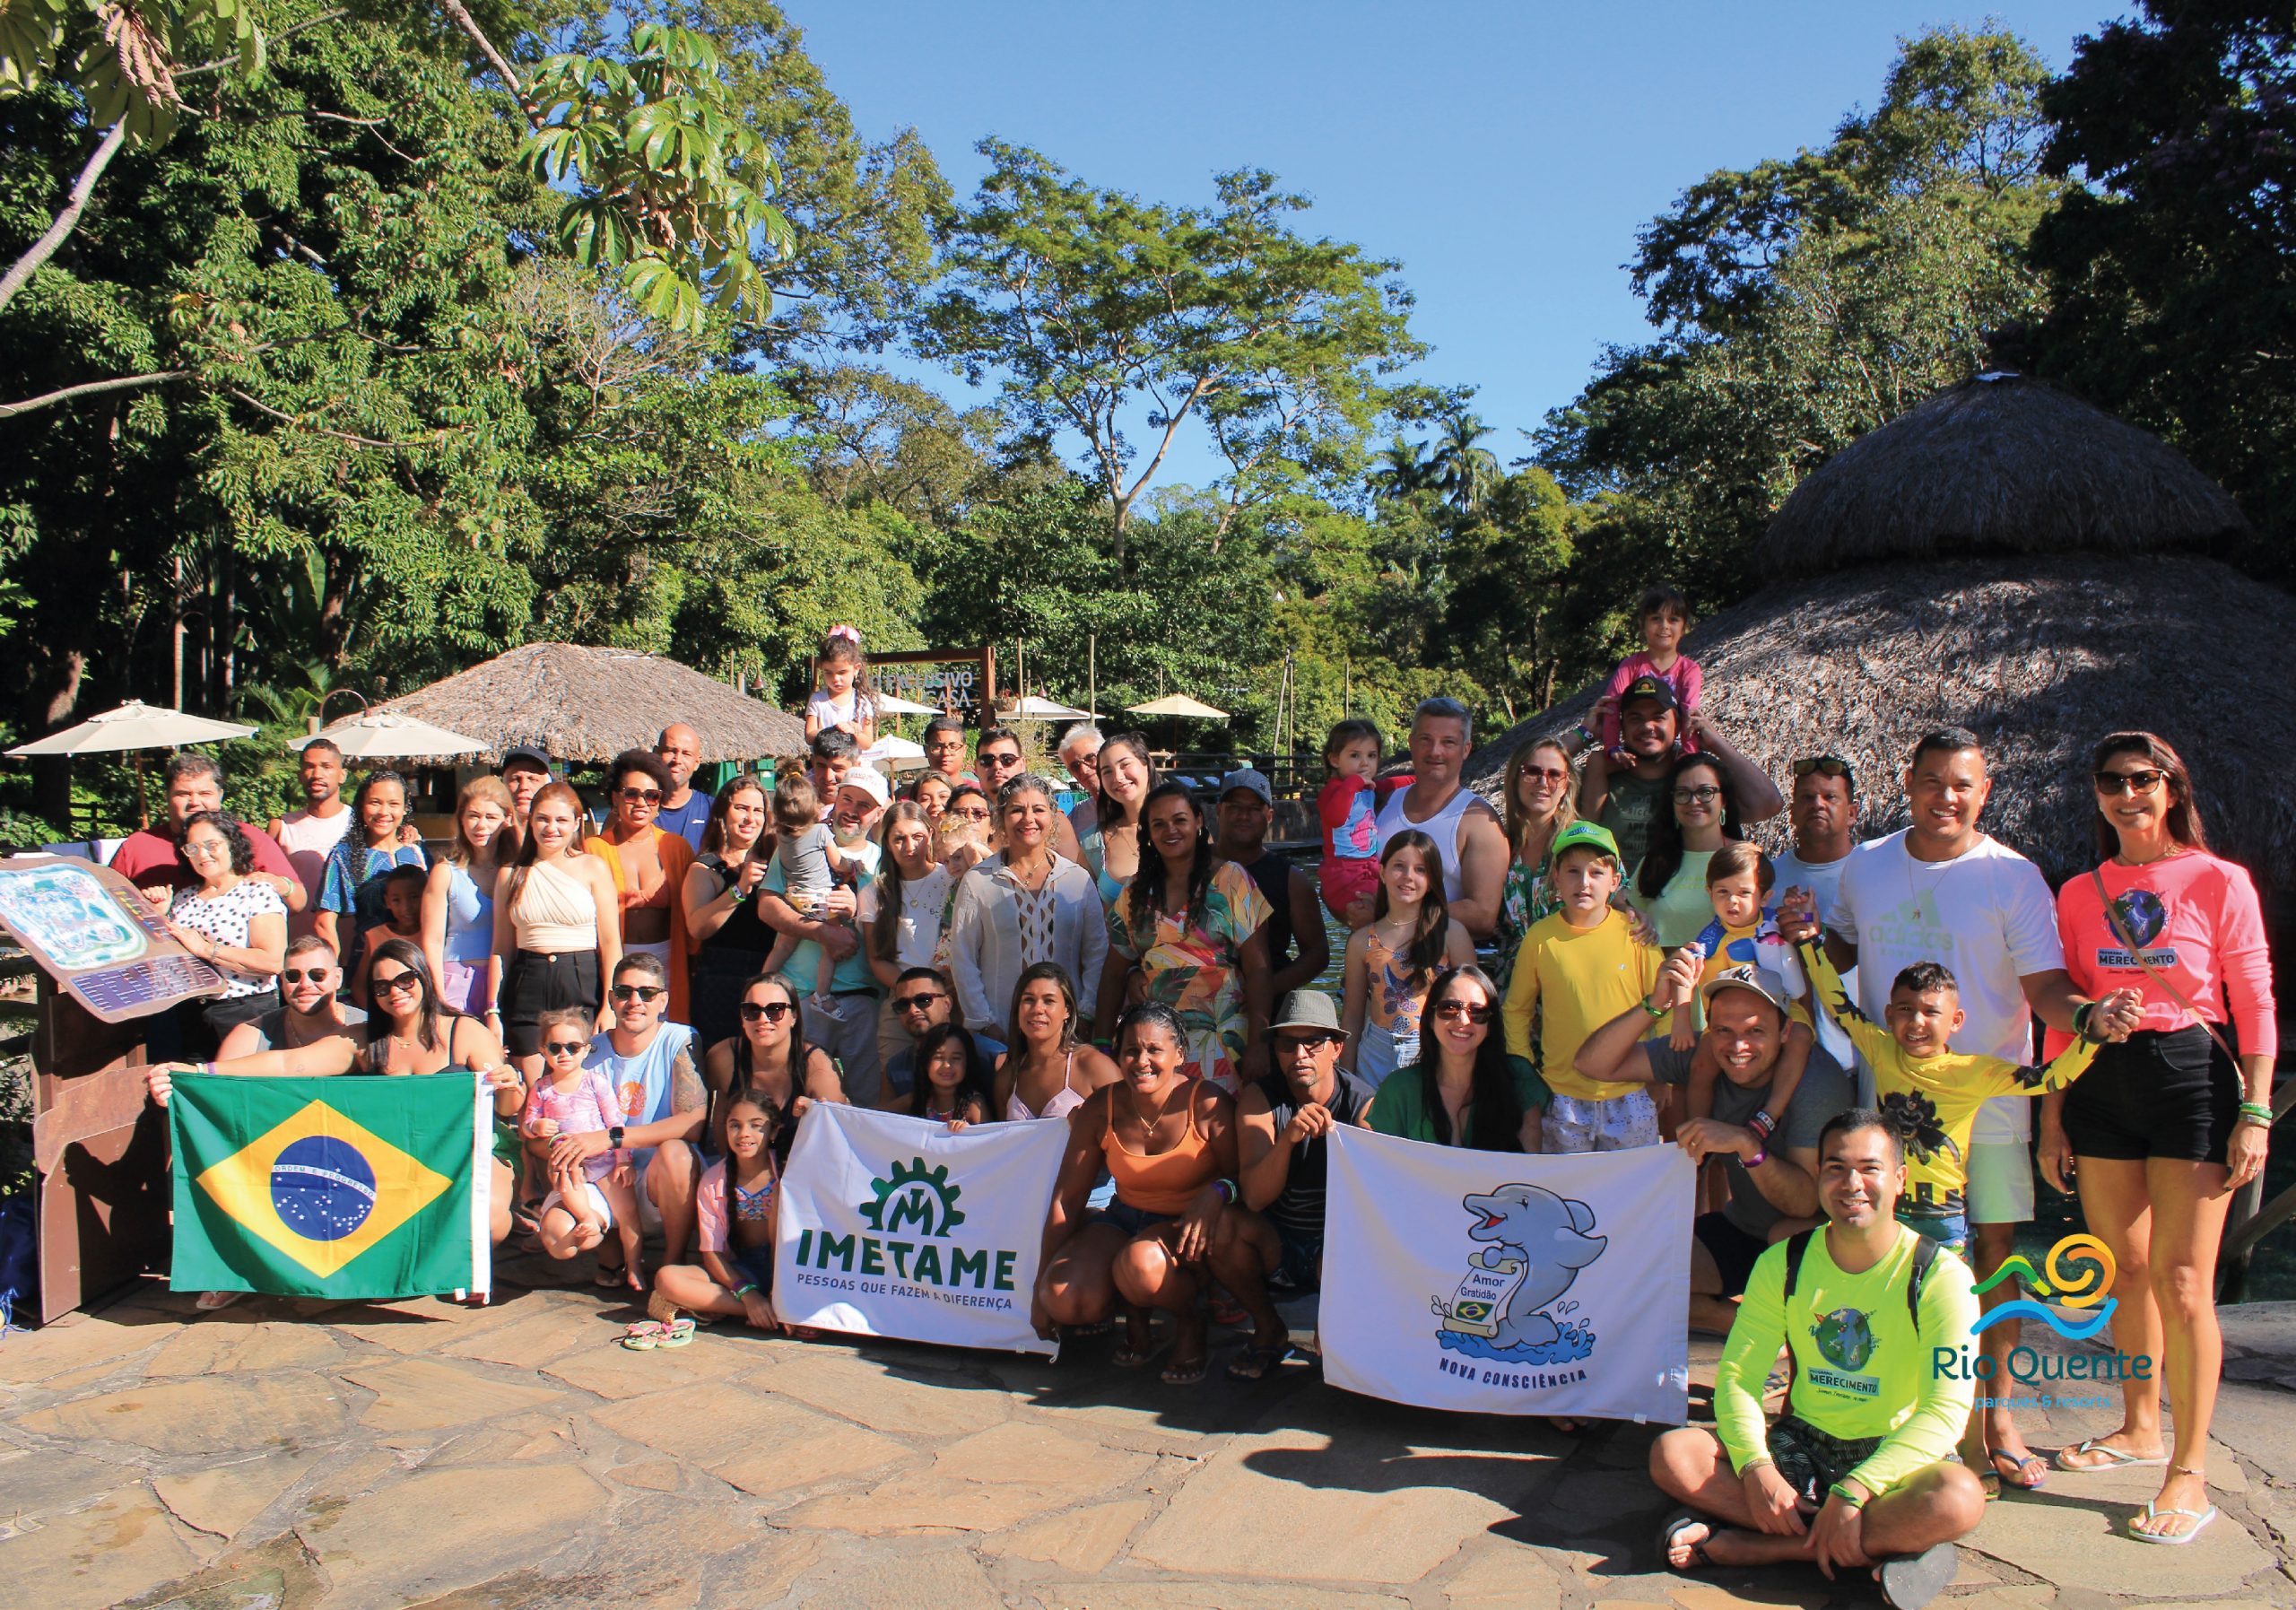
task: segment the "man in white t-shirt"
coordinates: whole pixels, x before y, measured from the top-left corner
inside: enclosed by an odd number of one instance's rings
[[[1904,779],[1911,820],[1907,830],[1857,847],[1846,857],[1826,920],[1828,950],[1838,968],[1858,965],[1858,1006],[1873,1021],[1883,1022],[1893,982],[1903,969],[1923,960],[1938,962],[1953,972],[1966,1023],[1952,1037],[1954,1050],[2032,1061],[2031,1016],[2068,1031],[2082,1001],[2065,968],[2051,894],[2037,866],[1976,826],[1992,787],[1979,739],[1965,729],[1946,728],[1926,735],[1917,744]],[[2016,1224],[2032,1218],[2034,1194],[2029,1146],[2031,1101],[2014,1098],[1988,1101],[1978,1118],[1967,1165],[1971,1260],[1982,1283],[2012,1254]],[[2029,1451],[2011,1416],[2005,1390],[1981,1414],[1986,1441],[1979,1469],[2018,1487],[2039,1486],[2045,1466]],[[1987,1327],[1980,1338],[1997,1384],[2009,1382],[2006,1360],[2018,1331],[2013,1321]],[[2004,1282],[1983,1300],[1988,1309],[2015,1296],[2014,1283]],[[1860,1067],[1860,1105],[1873,1102],[1873,1073]]]

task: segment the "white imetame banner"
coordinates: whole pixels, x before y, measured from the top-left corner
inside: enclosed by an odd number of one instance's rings
[[[1677,1146],[1578,1155],[1530,1156],[1439,1146],[1342,1127],[1330,1147],[1319,1333],[1326,1379],[1347,1389],[1402,1403],[1468,1412],[1598,1417],[1680,1423],[1687,1418],[1689,1255],[1695,1171]]]
[[[934,1343],[1051,1354],[1056,1348],[1032,1332],[1029,1317],[1046,1215],[1069,1132],[1065,1119],[996,1123],[951,1134],[945,1124],[847,1106],[813,1103],[800,1124],[780,1192],[772,1307],[784,1323]]]

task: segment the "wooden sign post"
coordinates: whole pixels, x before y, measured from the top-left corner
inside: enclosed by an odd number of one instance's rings
[[[34,1154],[38,1180],[33,1207],[39,1250],[40,1322],[49,1323],[164,1262],[170,1240],[170,1188],[164,1116],[147,1099],[143,1024],[132,1020],[109,1023],[96,1017],[44,972],[39,975],[34,1044]]]

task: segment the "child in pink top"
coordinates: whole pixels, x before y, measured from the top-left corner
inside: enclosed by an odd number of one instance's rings
[[[2200,1009],[2200,1018],[2222,1027],[2229,1017],[2242,1052],[2274,1052],[2278,1031],[2265,929],[2254,884],[2246,869],[2202,850],[2187,848],[2160,860],[2134,867],[2109,859],[2098,869],[2119,926],[2138,944],[2144,962]],[[2069,879],[2057,893],[2058,920],[2068,972],[2077,990],[2094,998],[2121,986],[2139,990],[2144,1005],[2139,1030],[2166,1033],[2191,1026],[2196,1019],[2144,970],[2107,918],[2095,877],[2085,874]],[[2046,1049],[2050,1056],[2072,1040],[2070,1032],[2050,1029]]]
[[[628,1121],[618,1093],[603,1070],[585,1066],[592,1041],[592,1015],[583,1007],[546,1010],[537,1019],[544,1067],[530,1091],[521,1121],[521,1134],[531,1140],[552,1141],[562,1136],[595,1134],[622,1127]],[[627,1148],[608,1148],[584,1161],[580,1167],[552,1168],[552,1188],[540,1213],[545,1240],[565,1239],[584,1251],[598,1246],[609,1228],[617,1231],[627,1258],[631,1284],[639,1287],[639,1223],[631,1177],[631,1153]]]
[[[1376,826],[1377,810],[1395,789],[1411,783],[1410,776],[1378,779],[1383,745],[1378,728],[1367,719],[1349,718],[1335,725],[1322,751],[1328,779],[1317,797],[1323,847],[1318,879],[1324,901],[1333,915],[1358,927],[1368,922],[1378,883],[1379,840]]]
[[[1680,711],[1678,746],[1681,753],[1695,753],[1697,745],[1691,715],[1700,707],[1702,692],[1702,670],[1697,662],[1679,653],[1679,646],[1692,623],[1685,597],[1679,590],[1664,583],[1648,587],[1636,609],[1633,622],[1645,645],[1644,651],[1630,655],[1618,665],[1604,689],[1604,696],[1614,701],[1640,677],[1650,676],[1665,682],[1674,689]],[[1599,740],[1615,766],[1631,763],[1621,748],[1621,727],[1614,707],[1605,716]]]

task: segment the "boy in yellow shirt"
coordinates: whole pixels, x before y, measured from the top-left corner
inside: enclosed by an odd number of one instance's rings
[[[1533,926],[1522,942],[1501,1011],[1509,1056],[1532,1062],[1535,1022],[1552,1099],[1542,1125],[1542,1152],[1551,1154],[1622,1150],[1660,1144],[1657,1114],[1648,1086],[1641,1082],[1593,1081],[1572,1067],[1579,1046],[1593,1031],[1634,1005],[1647,1006],[1664,954],[1639,941],[1628,917],[1609,904],[1623,876],[1615,840],[1606,829],[1582,820],[1561,831],[1550,849],[1549,886],[1561,899],[1561,909]]]
[[[1900,1135],[1906,1151],[1909,1183],[1895,1209],[1900,1222],[1960,1252],[1966,1248],[1966,1157],[1978,1110],[1989,1098],[2016,1096],[2036,1097],[2067,1087],[2088,1068],[2101,1043],[2125,1038],[2141,1002],[2135,990],[2116,990],[2083,1014],[2083,1033],[2045,1066],[2022,1066],[1994,1056],[1952,1052],[1949,1041],[1964,1022],[1956,979],[1942,963],[1923,961],[1903,970],[1893,982],[1883,1030],[1859,1011],[1817,937],[1819,927],[1807,903],[1789,901],[1778,915],[1779,931],[1795,944],[1823,1005],[1874,1072],[1877,1105]]]

